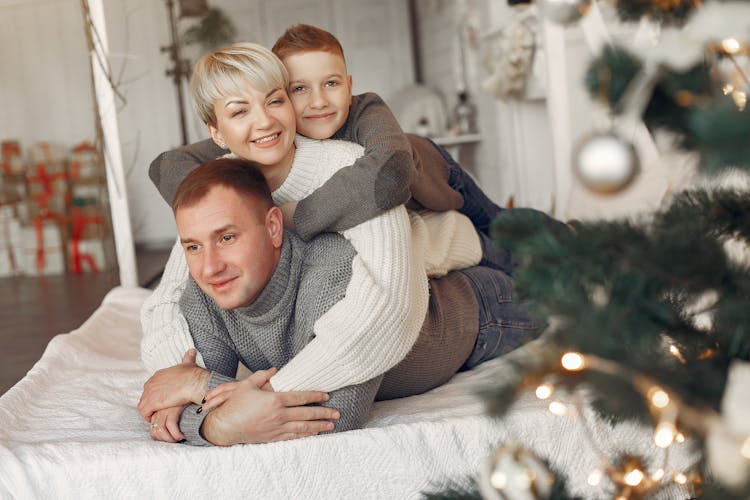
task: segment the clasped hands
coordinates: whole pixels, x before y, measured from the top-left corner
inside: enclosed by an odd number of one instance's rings
[[[202,405],[203,411],[208,412],[200,431],[205,439],[216,445],[271,442],[315,435],[334,428],[333,420],[340,418],[337,410],[325,407],[306,405],[328,401],[328,394],[318,391],[274,392],[269,382],[271,377],[276,373],[275,369],[256,371],[244,380],[222,384],[206,393],[211,372],[196,365],[196,349],[188,349],[180,364],[157,371],[144,385],[144,391],[136,408],[144,419],[152,424],[150,432],[152,439],[172,443],[185,439],[179,428],[179,419],[186,406],[191,403]]]

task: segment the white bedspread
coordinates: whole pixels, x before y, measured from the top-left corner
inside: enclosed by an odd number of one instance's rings
[[[503,375],[503,359],[488,362],[474,371],[456,376],[451,382],[424,395],[376,404],[367,428],[350,432],[264,445],[245,445],[226,448],[201,448],[153,442],[148,435],[148,426],[134,409],[147,373],[139,358],[140,331],[139,310],[148,290],[117,288],[109,293],[100,308],[76,331],[56,336],[32,370],[0,399],[0,498],[140,498],[381,499],[420,498],[420,492],[444,488],[449,480],[472,475],[487,461],[488,454],[501,442],[518,441],[568,474],[571,490],[587,498],[598,498],[597,489],[586,485],[586,475],[599,464],[593,451],[587,446],[580,425],[567,417],[557,417],[545,410],[545,404],[530,397],[518,402],[509,416],[499,422],[484,415],[482,402],[473,394],[474,389]],[[596,419],[593,432],[604,451],[618,449],[656,457],[648,432],[628,424],[613,427]],[[684,450],[677,450],[670,461],[683,465],[694,459]],[[687,496],[671,490],[676,498]]]

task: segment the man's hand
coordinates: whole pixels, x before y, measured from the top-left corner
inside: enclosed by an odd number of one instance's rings
[[[186,406],[186,405],[157,410],[151,417],[151,422],[150,435],[153,440],[172,443],[176,443],[183,440],[184,436],[179,427],[179,419]]]
[[[210,372],[200,367],[195,362],[197,351],[191,348],[185,354],[181,363],[177,365],[157,371],[144,385],[144,390],[137,407],[138,411],[146,421],[150,421],[155,411],[172,407],[183,406],[191,402],[200,404],[207,388]]]
[[[204,438],[214,444],[225,446],[241,443],[262,443],[292,439],[314,435],[335,428],[331,420],[340,418],[337,410],[318,406],[303,406],[308,404],[328,401],[328,395],[322,392],[314,391],[286,392],[278,393],[261,390],[275,371],[257,371],[245,380],[231,384],[232,389],[219,393],[223,403],[207,415],[201,428]]]

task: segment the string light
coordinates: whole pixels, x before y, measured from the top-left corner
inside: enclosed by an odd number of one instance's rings
[[[659,468],[661,469],[657,469],[651,476],[651,479],[655,481],[659,481],[664,477],[665,473],[664,469]]]
[[[582,370],[585,366],[585,362],[584,358],[580,353],[574,352],[567,352],[562,356],[561,361],[563,368],[569,371],[578,371]]]
[[[629,486],[637,486],[644,480],[644,473],[640,469],[636,468],[625,474],[624,479],[625,484]]]
[[[674,481],[678,484],[682,485],[686,484],[688,479],[686,475],[680,472],[674,474]]]
[[[492,473],[490,480],[493,487],[499,490],[503,490],[507,485],[507,476],[502,471],[496,471]]]
[[[727,38],[721,41],[721,47],[726,53],[731,55],[736,54],[740,51],[741,47],[740,43],[737,39],[731,38]]]
[[[670,422],[662,422],[657,425],[655,430],[654,437],[654,441],[657,446],[661,448],[666,448],[670,446],[674,441],[675,435],[676,430],[674,425]]]
[[[669,395],[662,389],[658,386],[654,386],[648,391],[648,396],[652,404],[656,407],[662,409],[668,406],[670,401]]]
[[[592,486],[596,486],[599,485],[603,475],[601,470],[597,469],[594,469],[589,475],[587,479],[587,483]]]
[[[685,439],[685,435],[680,432],[678,432],[675,437],[675,441],[678,443],[684,443]]]
[[[743,457],[749,460],[750,460],[750,436],[748,436],[744,441],[741,447],[741,448],[740,452]]]
[[[536,389],[535,393],[538,399],[542,400],[546,400],[552,395],[554,391],[554,387],[548,383],[540,384]]]
[[[669,347],[669,351],[674,357],[678,358],[679,361],[684,364],[686,361],[678,347],[674,344],[670,344]]]
[[[558,416],[563,416],[567,414],[567,406],[562,403],[557,401],[553,401],[549,404],[548,408],[550,412]]]

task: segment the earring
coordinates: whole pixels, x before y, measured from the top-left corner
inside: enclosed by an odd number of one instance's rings
[[[222,142],[219,145],[219,147],[223,149],[227,149],[227,147],[226,143]]]

